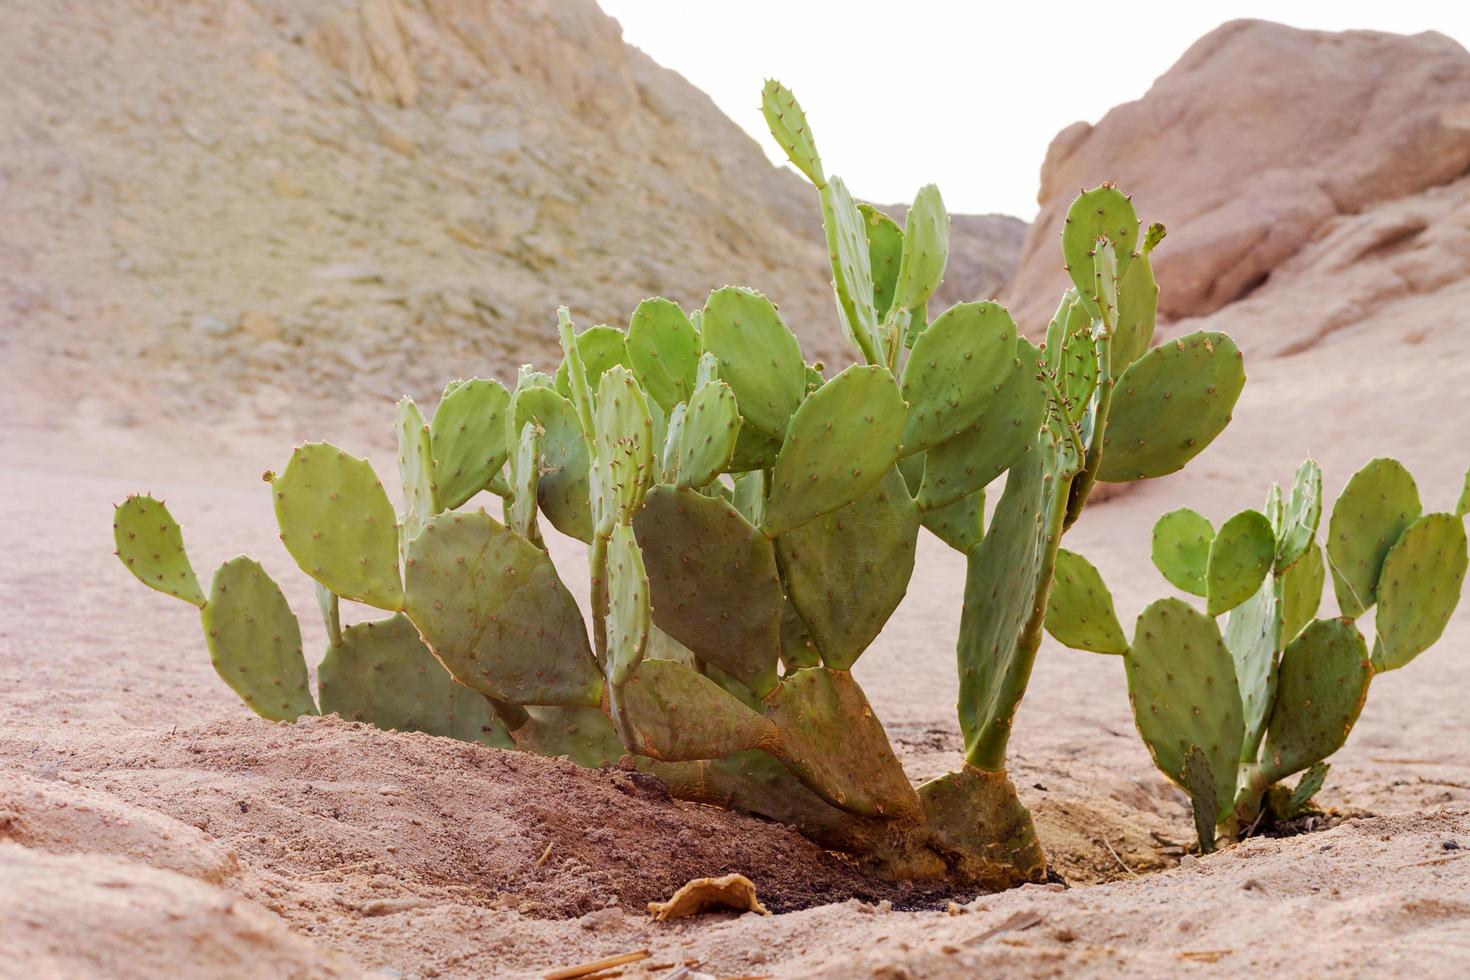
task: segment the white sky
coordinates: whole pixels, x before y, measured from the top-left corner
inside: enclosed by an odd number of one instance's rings
[[[937,182],[951,212],[998,212],[1033,218],[1039,169],[1049,142],[1058,130],[1079,119],[1095,121],[1117,103],[1138,98],[1196,39],[1226,20],[1252,16],[1320,30],[1364,28],[1406,33],[1435,29],[1470,46],[1470,3],[1465,0],[1291,0],[1230,2],[1018,0],[1001,4],[947,0],[599,0],[603,9],[621,22],[625,38],[708,93],[725,113],[759,140],[772,159],[785,162],[759,115],[759,91],[765,77],[777,77],[795,92],[806,111],[828,172],[839,174],[860,198],[886,203],[907,202],[922,183]]]

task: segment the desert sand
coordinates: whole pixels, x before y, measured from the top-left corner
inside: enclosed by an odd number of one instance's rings
[[[869,880],[782,827],[672,800],[646,778],[326,718],[276,726],[252,716],[212,673],[193,610],[139,587],[111,555],[111,505],[142,489],[167,500],[201,570],[244,551],[264,563],[302,620],[310,663],[326,645],[309,586],[279,544],[260,472],[280,467],[298,440],[328,437],[392,472],[391,402],[406,390],[431,403],[440,381],[466,373],[511,378],[519,361],[546,358],[558,301],[616,322],[645,291],[692,300],[725,281],[747,281],[775,295],[811,350],[836,350],[812,202],[690,87],[624,44],[593,4],[517,5],[494,25],[456,1],[328,3],[310,15],[265,1],[122,5],[80,27],[91,5],[21,3],[0,47],[0,76],[22,94],[2,108],[0,194],[0,512],[13,537],[0,586],[0,976],[525,976],[635,949],[651,953],[622,976],[662,976],[685,962],[712,976],[883,977],[1219,975],[1463,976],[1470,972],[1470,611],[1463,605],[1442,640],[1408,669],[1380,677],[1318,800],[1329,812],[1292,837],[1255,839],[1197,859],[1186,799],[1155,770],[1133,728],[1120,661],[1045,644],[1016,726],[1011,769],[1059,880],[992,896],[922,891]],[[1409,465],[1430,510],[1454,504],[1470,454],[1470,55],[1439,36],[1324,35],[1244,22],[1207,36],[1145,98],[1054,144],[1041,187],[1042,211],[1008,290],[1053,295],[1049,221],[1078,183],[1112,176],[1135,188],[1141,214],[1168,222],[1180,296],[1161,338],[1203,326],[1233,333],[1246,353],[1249,380],[1230,429],[1182,474],[1136,487],[1090,509],[1066,541],[1103,571],[1124,624],[1169,588],[1148,561],[1149,528],[1162,511],[1189,504],[1219,523],[1313,454],[1326,470],[1328,501],[1362,462],[1391,453]],[[964,559],[925,536],[907,599],[855,671],[915,782],[951,769],[960,761],[954,654]],[[1385,70],[1317,108],[1403,123],[1402,140],[1349,140],[1314,158],[1273,114],[1311,104],[1321,81],[1368,63],[1420,65],[1417,75]],[[630,144],[657,122],[689,137],[664,174],[643,174],[643,150],[609,140],[530,185],[449,166],[529,168],[535,146],[612,121]],[[742,871],[775,916],[721,914],[655,924],[644,909],[691,878]],[[1128,137],[1184,108],[1212,201]],[[481,218],[502,199],[536,202],[526,225],[465,245],[446,202],[482,179]],[[1211,101],[1202,94],[1262,50],[1317,70],[1278,76],[1275,100]],[[1002,226],[954,264],[947,289],[990,296],[1008,277],[973,279],[981,245],[1017,262],[1014,228]],[[760,248],[697,223],[735,205],[761,210],[780,234]],[[585,607],[581,545],[553,537],[552,556]],[[1270,168],[1230,136],[1244,121],[1277,136]],[[523,141],[488,157],[454,144],[479,128]],[[739,154],[716,191],[698,183],[699,156]],[[1250,213],[1289,241],[1255,264]],[[584,113],[537,114],[526,108],[553,96]],[[1334,203],[1285,213],[1310,185]],[[598,52],[570,69],[556,56],[572,44]],[[670,195],[656,220],[641,192],[660,186]],[[609,202],[596,180],[643,189]],[[1352,194],[1334,190],[1326,172],[1355,175]],[[616,221],[649,221],[627,237],[606,232]],[[585,166],[580,199],[558,183]],[[514,73],[493,56],[505,50],[528,60]],[[604,258],[643,269],[630,284]],[[1279,200],[1254,187],[1268,169]]]

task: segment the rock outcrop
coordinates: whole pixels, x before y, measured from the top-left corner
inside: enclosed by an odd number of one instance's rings
[[[1024,328],[1032,334],[1043,328],[1068,280],[1057,259],[1056,244],[1062,218],[1077,188],[1114,178],[1132,194],[1142,217],[1166,222],[1170,233],[1156,258],[1165,318],[1205,315],[1250,293],[1339,221],[1449,182],[1470,169],[1470,55],[1452,39],[1433,33],[1405,36],[1363,31],[1333,33],[1299,30],[1261,21],[1235,21],[1204,36],[1137,101],[1115,107],[1095,125],[1076,123],[1054,138],[1042,168],[1038,218],[1031,228],[1016,277],[1007,292]],[[1390,231],[1377,247],[1395,247]],[[1322,296],[1323,305],[1336,304],[1337,296]]]

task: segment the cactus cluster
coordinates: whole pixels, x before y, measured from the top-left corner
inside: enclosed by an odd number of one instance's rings
[[[1149,605],[1137,619],[1131,644],[1123,635],[1108,591],[1095,568],[1079,554],[1063,553],[1047,613],[1046,628],[1068,647],[1123,656],[1135,724],[1159,769],[1189,794],[1203,852],[1213,850],[1221,831],[1228,838],[1247,832],[1262,819],[1285,820],[1303,811],[1324,782],[1330,756],[1344,744],[1365,702],[1374,675],[1404,666],[1440,638],[1458,602],[1468,566],[1464,499],[1454,513],[1424,513],[1416,483],[1400,462],[1375,458],[1351,478],[1332,508],[1324,548],[1317,539],[1322,512],[1322,473],[1310,458],[1298,468],[1289,495],[1273,484],[1264,510],[1235,513],[1216,531],[1205,517],[1187,508],[1164,514],[1153,527],[1152,560],[1170,584],[1203,601],[1204,609],[1179,598],[1163,598]],[[1329,571],[1340,615],[1317,617]],[[1369,645],[1357,621],[1376,606]],[[1283,782],[1303,772],[1294,788]]]
[[[762,107],[775,137],[819,193],[838,313],[856,363],[834,372],[808,360],[775,303],[755,290],[725,285],[692,312],[662,297],[640,303],[625,329],[601,324],[578,333],[564,308],[557,323],[563,359],[552,374],[523,367],[512,390],[482,378],[450,383],[430,421],[406,398],[397,413],[400,509],[367,462],[325,442],[301,446],[269,481],[282,544],[316,585],[330,640],[313,699],[295,615],[260,566],[243,557],[221,566],[207,598],[198,587],[174,521],[150,498],[130,498],[116,510],[118,555],[143,582],[200,607],[216,670],[260,715],[277,720],[330,711],[388,728],[418,730],[601,764],[635,765],[661,778],[676,795],[782,820],[897,877],[940,876],[991,887],[1044,879],[1046,858],[1006,772],[1006,743],[1039,646],[1048,600],[1078,608],[1068,635],[1090,649],[1125,650],[1102,585],[1059,547],[1097,482],[1154,478],[1180,469],[1224,429],[1244,383],[1242,356],[1226,335],[1202,331],[1152,346],[1157,293],[1149,255],[1164,236],[1161,224],[1142,229],[1129,198],[1109,184],[1084,192],[1070,208],[1060,244],[1072,281],[1038,348],[994,301],[964,302],[930,317],[948,255],[949,220],[936,187],[920,189],[902,227],[825,172],[804,114],[790,92],[770,81]],[[905,595],[923,528],[968,557],[957,651],[964,767],[914,788],[851,671]],[[547,553],[541,521],[589,546],[591,608],[584,618]],[[387,618],[341,628],[342,600],[381,610]],[[1254,558],[1246,543],[1211,575],[1239,577]],[[1005,473],[1005,488],[986,527],[985,488]],[[466,507],[482,490],[500,498],[499,516]]]

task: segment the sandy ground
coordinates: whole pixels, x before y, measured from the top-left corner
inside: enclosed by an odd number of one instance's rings
[[[191,609],[138,587],[110,555],[110,507],[128,491],[148,489],[169,501],[201,570],[246,550],[283,583],[312,650],[324,646],[307,583],[277,544],[260,472],[279,466],[309,415],[255,432],[103,426],[82,405],[53,428],[9,428],[0,439],[0,506],[14,539],[0,570],[0,824],[0,890],[0,975],[257,975],[524,976],[606,955],[647,948],[653,977],[688,959],[716,976],[1020,976],[1203,973],[1464,976],[1470,969],[1470,744],[1463,699],[1470,686],[1470,614],[1462,608],[1441,643],[1408,669],[1380,677],[1320,799],[1338,812],[1332,828],[1283,840],[1255,840],[1201,860],[1178,857],[1191,832],[1183,799],[1153,768],[1133,730],[1119,661],[1045,645],[1013,739],[1014,775],[1066,887],[1034,885],[997,897],[910,895],[861,881],[785,830],[674,802],[624,773],[601,773],[424,736],[382,733],[327,719],[276,727],[255,719],[212,674]],[[1142,487],[1091,510],[1067,542],[1094,559],[1110,582],[1124,623],[1167,588],[1147,560],[1148,527],[1161,511],[1188,502],[1219,522],[1313,451],[1326,467],[1329,500],[1363,460],[1392,451],[1412,467],[1430,509],[1452,504],[1466,464],[1470,333],[1440,320],[1404,339],[1391,323],[1371,321],[1335,334],[1306,355],[1255,364],[1233,427],[1185,475]],[[916,781],[958,763],[953,647],[964,568],[960,557],[926,536],[909,596],[857,672]],[[639,909],[689,876],[745,871],[779,914],[653,924]],[[321,433],[390,466],[387,418],[377,433]],[[553,554],[574,590],[584,590],[575,543],[553,541]],[[6,391],[45,398],[13,373]]]

